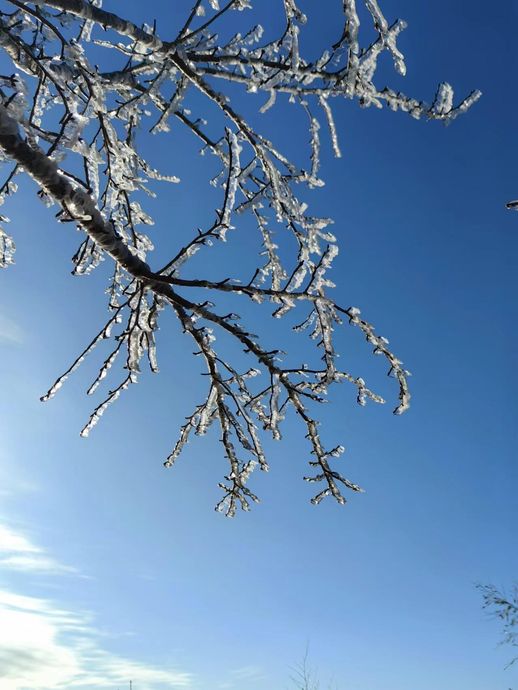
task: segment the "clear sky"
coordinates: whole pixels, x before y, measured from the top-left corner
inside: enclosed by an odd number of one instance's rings
[[[413,407],[404,417],[392,417],[389,407],[355,407],[352,390],[340,389],[322,413],[329,436],[346,444],[345,473],[367,490],[341,507],[325,500],[319,507],[310,506],[311,488],[303,482],[308,454],[300,429],[288,421],[284,441],[268,445],[271,471],[252,480],[262,504],[230,521],[213,511],[225,466],[216,434],[194,441],[171,471],[162,467],[180,424],[204,392],[198,366],[182,333],[166,322],[159,340],[160,376],[145,376],[110,410],[86,441],[78,434],[93,405],[84,393],[96,361],[79,371],[51,402],[42,405],[38,398],[103,323],[107,269],[85,279],[71,278],[69,261],[79,237],[70,225],[58,225],[27,183],[6,207],[18,248],[15,265],[1,274],[0,335],[0,420],[0,690],[75,688],[95,690],[133,686],[134,690],[161,690],[185,687],[194,690],[283,690],[306,649],[321,679],[343,690],[504,690],[517,681],[517,667],[504,671],[512,650],[497,647],[499,626],[483,613],[476,582],[508,587],[518,575],[516,430],[518,214],[505,210],[505,202],[518,197],[516,1],[487,2],[384,0],[385,16],[409,21],[400,41],[409,71],[404,80],[383,68],[377,80],[431,101],[438,81],[448,80],[461,98],[477,87],[484,95],[471,111],[447,128],[386,111],[361,110],[355,102],[335,103],[343,158],[335,161],[323,136],[325,187],[312,194],[313,208],[335,218],[341,251],[332,272],[337,303],[360,306],[412,371]],[[191,144],[165,137],[152,144],[153,161],[186,181],[149,202],[157,221],[152,237],[165,255],[173,250],[178,229],[212,221],[213,197],[201,161],[189,158]],[[288,153],[298,155],[308,135],[284,104],[264,116],[265,128]],[[385,385],[383,367],[367,358],[357,333],[348,333],[341,344],[344,365]],[[165,1],[121,3],[136,20],[157,18],[162,32],[179,21]],[[308,50],[334,36],[333,0],[325,0],[310,15],[314,32],[306,36]],[[239,261],[246,243],[236,230],[225,247],[231,261]],[[260,3],[265,25],[276,2]],[[259,321],[273,340],[277,321]]]

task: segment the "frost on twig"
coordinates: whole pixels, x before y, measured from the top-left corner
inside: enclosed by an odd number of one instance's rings
[[[410,398],[405,367],[358,309],[340,307],[328,294],[334,285],[327,274],[338,251],[329,218],[312,216],[296,188],[321,186],[321,152],[324,145],[341,156],[338,130],[333,115],[333,99],[352,99],[364,107],[374,105],[448,123],[468,108],[481,94],[474,92],[456,106],[452,87],[442,83],[431,105],[374,83],[380,55],[388,53],[399,75],[407,69],[397,39],[406,26],[400,19],[390,25],[376,0],[362,0],[375,32],[375,40],[362,48],[358,0],[342,0],[343,22],[332,45],[313,61],[304,57],[304,35],[308,21],[295,0],[279,0],[286,26],[279,38],[267,39],[261,25],[246,25],[250,0],[195,2],[176,36],[161,36],[157,28],[142,27],[88,0],[0,0],[0,46],[13,68],[0,77],[0,152],[11,168],[0,190],[0,203],[17,189],[13,178],[23,170],[39,184],[41,201],[56,208],[58,221],[75,224],[84,236],[73,258],[75,276],[89,274],[107,257],[115,263],[108,291],[109,321],[42,399],[49,399],[103,340],[112,346],[86,392],[97,395],[106,381],[120,375],[96,405],[81,433],[85,437],[124,390],[137,381],[143,361],[158,372],[155,337],[162,308],[173,312],[204,365],[208,392],[186,419],[165,464],[172,465],[193,434],[200,435],[217,425],[228,466],[217,508],[230,515],[258,500],[247,484],[254,468],[269,469],[262,445],[263,433],[280,440],[284,418],[291,412],[299,419],[309,444],[311,473],[305,479],[320,486],[312,502],[331,496],[343,504],[343,489],[361,490],[334,467],[344,447],[323,442],[316,413],[333,383],[346,382],[355,387],[358,404],[385,402],[362,378],[339,365],[335,345],[335,330],[350,325],[362,334],[375,354],[384,358],[398,389],[397,415],[408,409]],[[158,171],[148,162],[141,140],[159,133],[165,136],[174,124],[199,141],[202,154],[209,150],[220,168],[212,181],[222,196],[213,221],[179,246],[165,266],[154,271],[147,262],[154,245],[142,229],[153,224],[142,195],[155,196],[158,182],[178,184],[181,163],[173,158],[170,170]],[[193,258],[238,230],[245,212],[254,221],[261,247],[252,276],[239,274],[209,278],[209,260],[196,279],[184,278]],[[314,346],[313,360],[301,363],[295,353],[281,355],[281,344],[253,333],[240,316],[221,307],[222,297],[227,302],[269,303],[274,318],[299,313],[293,331],[309,335]],[[258,129],[262,114],[286,98],[302,107],[309,120],[309,162],[301,169]],[[254,124],[245,117],[230,95],[241,85],[243,94],[262,94]],[[0,267],[13,262],[14,242],[0,226]],[[228,337],[246,353],[246,365],[225,355]],[[244,28],[229,38],[225,20],[235,10]],[[200,98],[215,115],[210,128],[203,118],[206,112],[189,110]],[[285,237],[291,238],[295,252],[287,259]]]

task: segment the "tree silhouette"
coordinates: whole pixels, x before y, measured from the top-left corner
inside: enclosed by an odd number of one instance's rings
[[[499,619],[503,624],[501,644],[514,647],[518,647],[518,582],[513,587],[510,595],[500,591],[493,585],[478,585],[477,587],[481,593],[483,598],[483,608],[488,610],[491,615]],[[507,668],[518,661],[518,655],[507,664]]]

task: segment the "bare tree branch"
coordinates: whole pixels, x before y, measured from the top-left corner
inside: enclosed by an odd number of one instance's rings
[[[72,223],[85,233],[73,260],[75,276],[92,272],[106,256],[114,262],[109,292],[109,319],[91,342],[41,398],[48,401],[102,340],[112,344],[87,392],[93,395],[122,368],[113,387],[100,398],[81,433],[87,436],[109,406],[138,378],[143,360],[156,373],[158,369],[155,335],[163,308],[172,311],[204,364],[208,393],[187,418],[165,465],[172,466],[192,434],[202,435],[216,423],[228,465],[218,509],[231,515],[259,499],[246,485],[254,468],[269,469],[262,445],[263,431],[279,440],[284,418],[291,411],[301,424],[309,445],[311,473],[304,479],[320,485],[314,503],[329,495],[344,504],[343,487],[356,492],[361,488],[333,468],[343,446],[323,443],[316,414],[330,386],[345,381],[355,386],[358,404],[385,402],[360,376],[338,366],[334,331],[344,323],[359,329],[375,353],[385,359],[398,387],[397,415],[407,410],[410,400],[406,368],[356,307],[339,307],[330,295],[333,284],[328,275],[338,249],[329,218],[312,216],[298,190],[320,186],[321,123],[326,125],[334,155],[341,156],[332,100],[349,98],[364,106],[382,107],[448,123],[469,108],[481,94],[474,92],[455,106],[452,87],[441,83],[431,105],[374,83],[378,59],[386,51],[400,76],[405,74],[405,62],[396,42],[406,24],[398,19],[390,25],[375,0],[363,0],[375,30],[375,39],[362,48],[357,0],[342,0],[343,20],[336,42],[314,60],[305,59],[302,40],[307,19],[293,0],[278,0],[285,19],[280,37],[265,41],[262,26],[245,26],[250,0],[209,1],[208,5],[195,0],[175,39],[161,37],[154,26],[142,26],[100,7],[99,0],[0,0],[0,45],[14,72],[0,77],[0,150],[10,169],[0,189],[0,204],[17,191],[16,176],[23,172],[36,180],[43,203],[57,206],[57,221]],[[210,182],[221,190],[221,203],[212,221],[176,247],[163,267],[152,269],[148,257],[154,246],[140,227],[154,223],[138,196],[142,191],[154,197],[157,182],[179,183],[178,177],[155,170],[144,153],[146,136],[167,132],[173,125],[194,136],[215,158],[219,170]],[[300,105],[309,125],[309,164],[301,168],[267,137],[242,105],[248,93],[264,93],[259,115],[285,97]],[[209,261],[189,279],[181,274],[199,252],[227,239],[247,212],[253,221],[261,247],[250,276],[243,276],[238,265],[228,277],[210,275]],[[284,354],[278,333],[255,335],[237,313],[228,311],[228,300],[268,303],[275,319],[300,311],[295,333],[309,333],[315,348],[308,361],[301,362],[298,353]],[[14,263],[14,241],[0,225],[0,267]],[[237,11],[244,30],[222,40],[217,34],[232,12]],[[225,355],[225,338],[247,354],[236,360]],[[205,105],[196,113],[184,104],[195,91]],[[244,86],[241,96],[235,96],[235,84]],[[208,127],[204,106],[214,120]],[[297,248],[288,260],[286,246]],[[108,50],[112,58],[102,64]]]

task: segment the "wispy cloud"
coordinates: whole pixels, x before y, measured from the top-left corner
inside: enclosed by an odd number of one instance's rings
[[[90,618],[87,614],[75,613],[56,606],[53,602],[37,597],[24,596],[0,590],[0,690],[58,690],[65,688],[88,689],[102,687],[107,688],[127,685],[130,679],[142,690],[160,690],[189,687],[192,678],[189,673],[168,669],[159,669],[136,661],[112,654],[102,649],[98,635],[92,627]]]
[[[264,670],[257,666],[253,665],[249,665],[230,670],[226,679],[218,683],[217,686],[220,690],[234,690],[243,687],[243,685],[250,685],[252,682],[254,686],[265,679],[265,675]]]
[[[92,626],[92,616],[84,612],[73,611],[53,600],[0,589],[0,690],[60,690],[65,687],[86,690],[127,686],[130,678],[140,690],[169,690],[188,687],[193,679],[190,673],[168,668],[159,668],[111,653],[102,646],[103,636]],[[35,573],[46,578],[64,574],[79,575],[75,569],[60,563],[23,533],[5,525],[0,525],[0,566],[5,569]]]
[[[25,572],[30,572],[51,575],[55,575],[67,573],[78,573],[75,568],[60,563],[51,557],[41,548],[32,543],[25,535],[6,526],[0,524],[0,566],[8,569]]]
[[[24,335],[22,329],[16,322],[4,315],[0,313],[0,342],[5,342],[13,344],[22,344],[24,340]]]
[[[6,552],[23,553],[36,553],[41,550],[34,545],[33,545],[28,538],[19,532],[0,524],[0,555]]]
[[[238,680],[256,680],[264,677],[264,671],[257,666],[250,665],[234,669],[230,672],[233,677]]]

